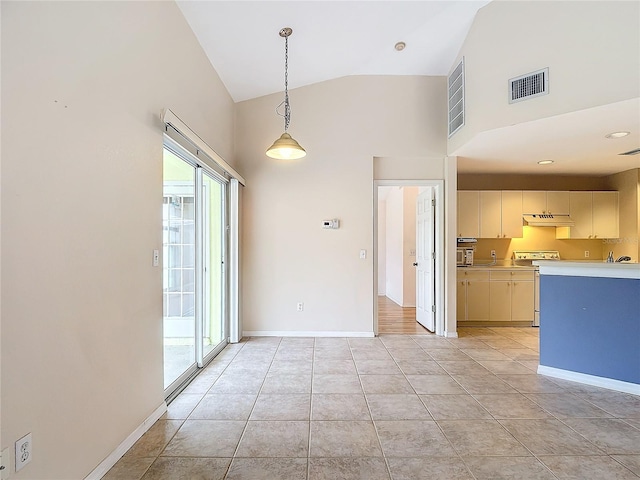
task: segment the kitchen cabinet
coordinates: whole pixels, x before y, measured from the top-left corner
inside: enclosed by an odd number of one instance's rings
[[[489,298],[490,276],[488,271],[482,270],[458,269],[457,276],[457,319],[460,321],[470,320],[471,321],[489,321]]]
[[[556,232],[556,239],[576,239],[619,238],[618,191],[571,191],[570,196],[570,215],[576,224],[572,227],[557,227]]]
[[[480,238],[520,238],[523,236],[522,221],[522,191],[480,191]]]
[[[502,238],[523,238],[523,233],[522,205],[523,199],[523,191],[501,191],[501,198],[502,230]]]
[[[479,237],[479,191],[457,191],[457,198],[458,205],[457,210],[457,217],[458,237],[475,238]]]
[[[570,212],[570,191],[522,191],[522,214],[545,214],[568,215]]]
[[[500,322],[506,325],[515,322],[524,323],[532,323],[534,319],[534,271],[495,267],[486,269],[470,270],[459,268],[457,276],[457,320],[466,324],[492,324]]]

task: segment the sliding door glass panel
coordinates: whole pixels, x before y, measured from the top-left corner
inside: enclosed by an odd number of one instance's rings
[[[195,229],[196,208],[195,201],[195,168],[165,148],[163,158],[163,321],[164,343],[164,387],[166,388],[190,370],[196,367],[196,338],[195,305],[196,300],[195,267],[196,238]]]
[[[220,180],[204,172],[202,179],[203,229],[203,265],[204,269],[203,282],[203,357],[207,356],[217,346],[226,339],[225,306],[225,297],[226,287],[224,266],[225,238],[225,202],[226,184]]]

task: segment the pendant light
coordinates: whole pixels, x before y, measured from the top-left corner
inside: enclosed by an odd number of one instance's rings
[[[285,124],[285,131],[273,144],[266,152],[267,156],[277,159],[298,159],[305,156],[306,152],[288,132],[291,113],[288,92],[288,37],[293,33],[291,28],[285,27],[280,30],[279,35],[285,39],[285,95],[284,100],[276,109],[276,113],[284,118]],[[284,107],[284,114],[279,111],[281,107]]]

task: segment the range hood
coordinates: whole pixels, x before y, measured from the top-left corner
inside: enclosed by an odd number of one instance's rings
[[[524,214],[523,219],[528,226],[539,226],[570,227],[576,225],[569,215],[565,214]]]

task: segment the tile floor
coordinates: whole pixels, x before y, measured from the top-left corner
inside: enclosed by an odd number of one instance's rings
[[[230,345],[170,405],[167,412],[104,477],[108,480],[195,479],[307,480],[512,479],[636,479],[640,477],[640,397],[538,376],[535,372],[538,362],[538,330],[533,328],[462,328],[457,339],[426,336],[383,335],[377,338],[250,338],[237,345]]]

